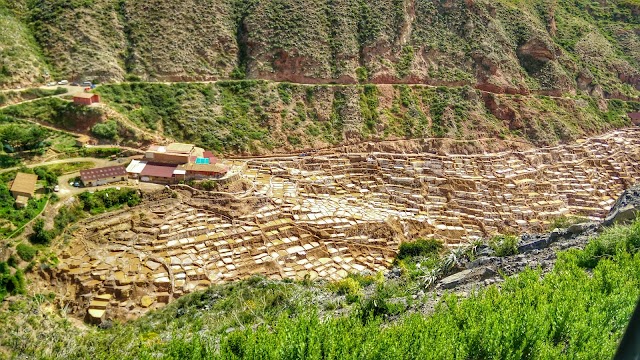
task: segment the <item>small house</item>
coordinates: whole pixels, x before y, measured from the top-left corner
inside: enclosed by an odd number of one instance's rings
[[[192,144],[177,143],[173,143],[165,146],[152,145],[147,151],[146,150],[144,159],[153,163],[160,163],[176,165],[181,164],[188,163],[190,158],[195,157],[201,157],[205,150]]]
[[[141,181],[145,182],[149,182],[163,184],[173,184],[177,182],[177,179],[174,173],[177,167],[176,165],[165,164],[157,163],[147,163],[141,171],[139,175]]]
[[[79,93],[74,95],[73,96],[73,101],[75,104],[82,105],[86,105],[88,106],[100,102],[100,98],[98,94],[90,93]]]
[[[16,200],[16,206],[19,208],[23,208],[27,206],[28,200],[34,196],[38,176],[33,174],[17,173],[15,178],[10,187],[10,191],[12,195]]]
[[[82,181],[85,186],[98,186],[120,181],[125,181],[127,178],[127,172],[123,166],[112,166],[110,167],[97,168],[86,170],[80,170],[80,176]]]
[[[640,112],[631,112],[633,113],[628,113],[628,115],[634,125],[636,125],[640,126]]]
[[[220,178],[227,174],[229,168],[219,163],[214,164],[208,163],[203,163],[197,162],[195,163],[190,163],[178,166],[178,169],[183,170],[186,174],[187,179],[198,179]]]
[[[147,162],[138,160],[132,160],[128,166],[127,165],[126,171],[129,177],[135,179],[139,179],[141,172],[143,171],[147,164]]]

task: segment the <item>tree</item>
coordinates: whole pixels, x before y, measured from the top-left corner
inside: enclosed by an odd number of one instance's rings
[[[37,244],[41,244],[48,245],[51,241],[53,237],[53,233],[44,229],[45,224],[43,219],[37,219],[34,223],[33,228],[33,232],[30,236],[29,239],[32,243]]]
[[[53,172],[44,167],[38,167],[34,169],[34,173],[40,178],[38,179],[44,180],[47,184],[48,188],[54,186],[58,184],[58,180],[57,175]]]
[[[97,124],[92,127],[91,132],[95,135],[100,138],[107,139],[115,139],[118,134],[118,125],[114,120],[109,120],[109,121],[102,123]]]
[[[27,127],[16,124],[11,124],[0,128],[0,142],[9,146],[14,149],[27,150],[31,150],[40,147],[46,138],[47,136],[47,132],[38,126]]]

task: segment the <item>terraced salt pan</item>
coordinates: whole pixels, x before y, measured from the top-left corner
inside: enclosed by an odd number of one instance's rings
[[[390,265],[400,242],[419,237],[440,239],[451,245],[506,231],[534,231],[543,229],[550,220],[566,213],[601,219],[621,192],[640,177],[640,130],[627,129],[571,145],[518,153],[485,154],[473,156],[421,154],[337,154],[332,156],[250,160],[243,177],[254,184],[253,191],[242,198],[220,197],[200,194],[145,204],[127,212],[88,221],[86,230],[62,255],[57,275],[79,299],[96,298],[100,308],[78,299],[78,307],[96,309],[90,314],[103,314],[102,302],[108,301],[114,313],[135,314],[132,309],[153,308],[191,291],[257,274],[273,278],[313,278],[341,279],[350,272],[383,271]],[[110,299],[97,298],[94,294],[110,294]]]

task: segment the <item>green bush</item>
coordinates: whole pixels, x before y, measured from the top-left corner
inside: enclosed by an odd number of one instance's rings
[[[411,46],[403,46],[402,53],[399,61],[396,65],[396,71],[399,78],[403,78],[409,75],[411,69],[411,65],[414,59],[415,55],[414,48]]]
[[[126,204],[131,207],[139,204],[141,200],[139,193],[135,189],[125,188],[118,190],[114,188],[97,191],[93,193],[85,192],[79,195],[79,198],[83,204],[83,209],[88,212],[94,215],[119,208]]]
[[[12,274],[10,266],[5,262],[0,262],[0,302],[9,294],[13,295],[25,293],[25,281],[23,272],[19,269],[16,269]]]
[[[346,278],[329,284],[328,289],[340,295],[345,295],[347,299],[347,302],[352,303],[358,300],[362,295],[362,289],[360,283],[356,280],[352,278],[348,277]]]
[[[118,124],[115,120],[110,120],[103,123],[99,123],[95,125],[91,129],[92,133],[99,138],[111,140],[115,139],[118,135]]]
[[[562,229],[566,229],[572,225],[577,224],[584,223],[590,221],[587,219],[582,217],[570,216],[562,216],[555,218],[550,222],[549,226],[549,230],[553,230],[557,228]]]
[[[361,302],[355,311],[353,316],[359,319],[365,326],[367,323],[374,322],[386,316],[400,314],[406,307],[401,303],[394,302],[390,301],[392,296],[395,295],[392,289],[383,283],[379,283],[377,287],[375,293],[370,297]]]
[[[437,255],[444,247],[441,241],[430,239],[419,239],[413,242],[405,242],[400,245],[398,254],[396,259],[402,260],[411,257],[424,256],[428,256]]]
[[[37,175],[39,180],[44,180],[48,188],[52,188],[54,186],[58,184],[58,178],[57,174],[46,167],[37,167],[33,169],[34,173]]]
[[[502,257],[513,255],[518,253],[517,247],[519,239],[513,235],[499,235],[491,238],[489,242],[489,245],[494,251],[497,256]]]
[[[45,146],[45,141],[49,135],[49,131],[39,126],[19,124],[9,124],[0,126],[0,142],[3,147],[11,149],[11,152],[16,151],[34,150]]]
[[[45,229],[45,225],[44,220],[40,218],[40,219],[35,220],[32,230],[32,234],[29,236],[29,240],[34,244],[47,245],[53,240],[54,236],[52,232]]]
[[[142,80],[139,76],[132,74],[128,74],[125,76],[125,80],[128,82],[140,82]]]
[[[16,246],[16,250],[19,257],[23,260],[27,262],[33,260],[37,253],[37,249],[29,245],[24,243],[21,243]]]
[[[356,74],[357,78],[360,83],[364,83],[368,81],[369,79],[369,75],[368,71],[366,67],[359,67],[357,68],[356,69]]]
[[[81,155],[85,157],[107,158],[111,156],[120,154],[123,151],[119,148],[97,148],[91,147],[93,148],[83,148],[81,151]]]
[[[613,258],[617,253],[624,252],[636,252],[640,247],[640,220],[636,220],[634,223],[628,226],[616,226],[608,228],[597,238],[589,242],[583,251],[579,253],[577,264],[582,267],[589,268],[595,268],[602,259]]]
[[[202,181],[194,184],[194,187],[207,191],[213,191],[218,189],[219,187],[219,182],[212,180],[204,180]]]

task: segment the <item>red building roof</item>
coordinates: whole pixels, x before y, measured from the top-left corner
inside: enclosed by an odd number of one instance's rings
[[[628,113],[628,116],[633,120],[640,120],[640,112],[631,112],[633,113]]]
[[[149,164],[147,164],[144,168],[140,174],[140,176],[145,176],[165,178],[172,178],[175,170],[177,166],[173,165]]]
[[[110,167],[97,168],[86,170],[81,170],[80,173],[81,179],[84,183],[84,181],[97,180],[115,177],[123,176],[127,176],[126,169],[122,166],[112,166]]]

